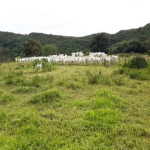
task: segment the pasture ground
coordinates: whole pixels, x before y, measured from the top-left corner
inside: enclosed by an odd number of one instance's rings
[[[25,64],[21,65],[13,62],[0,64],[0,150],[60,150],[128,150],[150,150],[150,68],[138,70],[122,70],[122,62],[111,65],[107,65],[105,68],[102,64],[96,65],[73,65],[69,66],[65,65],[57,65],[49,72],[44,72],[41,70],[33,70],[31,64]]]

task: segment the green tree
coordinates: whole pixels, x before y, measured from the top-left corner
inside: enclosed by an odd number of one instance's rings
[[[108,38],[105,33],[99,33],[95,35],[91,43],[90,47],[92,52],[103,52],[108,53],[108,42],[109,42]]]
[[[57,54],[58,50],[56,46],[51,44],[46,44],[48,45],[45,45],[44,44],[42,53],[44,56],[53,55]]]
[[[5,52],[1,46],[0,48],[0,62],[4,61],[5,59]]]
[[[145,53],[146,51],[142,45],[142,43],[138,40],[133,41],[129,42],[129,44],[126,51],[128,53],[132,52],[139,53]]]
[[[148,56],[150,56],[150,50],[147,51]]]
[[[40,42],[34,39],[28,39],[30,40],[26,41],[22,47],[22,50],[26,57],[27,56],[40,56],[42,53],[42,46]]]
[[[122,41],[124,42],[120,42],[117,46],[115,52],[118,53],[126,53],[129,43],[126,41]]]

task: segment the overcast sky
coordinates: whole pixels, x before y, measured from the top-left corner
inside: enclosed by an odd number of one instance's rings
[[[44,33],[48,34],[68,36],[76,36],[76,37],[89,35],[95,33],[105,32],[110,33],[115,33],[121,30],[143,27],[148,23],[150,23],[150,0],[0,0],[0,31],[5,31],[23,34],[28,34],[32,32]]]

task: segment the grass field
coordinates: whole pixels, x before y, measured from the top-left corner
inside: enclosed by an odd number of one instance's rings
[[[139,70],[133,69],[122,69],[122,63],[104,66],[102,65],[74,65],[70,66],[64,65],[55,65],[52,70],[48,72],[40,70],[33,70],[31,64],[21,64],[12,62],[10,63],[1,63],[0,66],[0,150],[149,150],[150,148],[150,64],[148,68]]]

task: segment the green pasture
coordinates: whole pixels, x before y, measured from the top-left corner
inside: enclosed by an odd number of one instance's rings
[[[102,64],[72,65],[60,65],[54,64],[50,70],[34,69],[32,64],[22,64],[15,62],[0,63],[0,150],[149,150],[150,148],[150,65],[144,69],[134,69],[124,68],[123,64],[131,58],[126,59],[122,57],[114,64],[106,64],[106,67]]]

